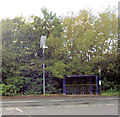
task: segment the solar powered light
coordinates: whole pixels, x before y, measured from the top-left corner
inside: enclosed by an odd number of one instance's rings
[[[45,53],[44,49],[48,48],[45,44],[46,44],[46,36],[41,36],[40,44],[40,48],[42,48],[43,50],[43,93],[45,96],[45,65],[44,58],[45,60],[44,56],[44,52]]]
[[[44,49],[49,47],[45,46],[46,44],[46,36],[41,36],[40,44],[40,48],[43,48]]]

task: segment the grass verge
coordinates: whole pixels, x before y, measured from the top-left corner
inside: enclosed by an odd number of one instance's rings
[[[105,96],[111,96],[116,95],[120,95],[120,91],[118,92],[103,92],[102,95]]]

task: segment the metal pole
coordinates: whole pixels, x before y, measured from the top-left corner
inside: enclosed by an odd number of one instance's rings
[[[92,78],[90,78],[91,80],[91,94],[93,94],[92,91]]]
[[[66,77],[64,77],[63,82],[63,95],[66,95]]]
[[[100,96],[101,94],[101,70],[99,68],[99,79],[100,85],[99,83],[100,87]]]
[[[101,83],[100,85],[100,96],[101,94]],[[101,81],[101,75],[99,77],[100,79],[100,83]]]
[[[43,49],[43,93],[45,96],[45,69],[44,56],[44,47]]]
[[[98,77],[96,75],[96,95],[98,95]]]

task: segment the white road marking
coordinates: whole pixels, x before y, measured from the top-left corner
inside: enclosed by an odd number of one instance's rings
[[[58,102],[61,101],[66,101],[64,100],[49,100],[52,101]]]
[[[6,110],[17,110],[21,112],[23,112],[21,109],[17,108],[6,108]]]
[[[47,107],[45,107],[35,107],[38,108],[42,108],[40,109],[45,108]]]
[[[37,101],[4,101],[0,102],[1,103],[8,103],[6,104],[11,103],[23,103],[30,102],[28,103],[33,102],[39,102]]]
[[[6,108],[6,110],[15,110],[17,108]]]
[[[36,101],[8,101],[5,103],[9,102],[16,103],[17,102],[21,102],[19,103],[24,102],[38,102]]]
[[[111,106],[116,104],[106,104],[104,105]]]
[[[89,106],[87,105],[79,105],[77,106],[84,107]]]
[[[17,108],[15,109],[21,112],[23,112],[21,109]]]
[[[107,99],[119,99],[117,98],[104,98]]]
[[[67,108],[72,107],[77,107],[75,106],[71,106],[67,105],[69,106],[63,106],[65,107],[69,107]]]
[[[58,106],[56,107],[61,108],[63,106]]]

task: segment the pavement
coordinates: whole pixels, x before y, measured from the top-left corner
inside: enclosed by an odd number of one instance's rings
[[[29,96],[25,97],[11,97],[3,98],[1,103],[2,105],[2,115],[118,115],[118,107],[119,105],[118,100],[118,96],[37,96],[35,97]]]

